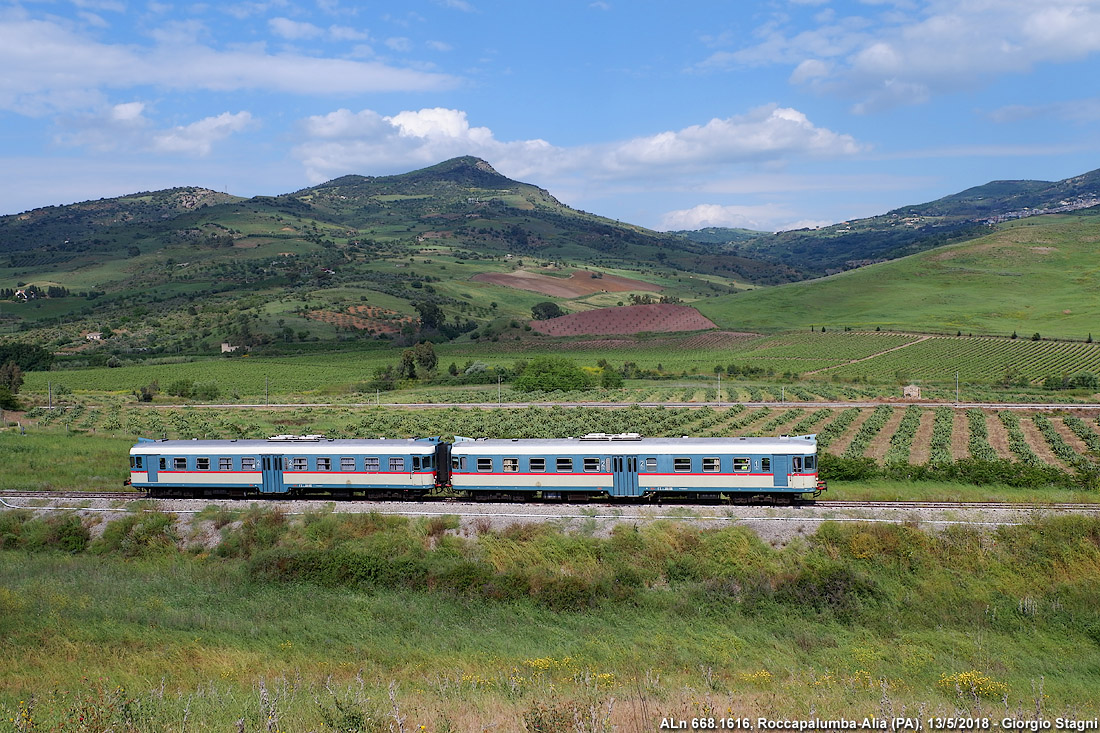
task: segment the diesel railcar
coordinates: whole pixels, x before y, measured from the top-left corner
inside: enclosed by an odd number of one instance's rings
[[[600,497],[659,500],[677,498],[711,501],[757,497],[796,499],[819,495],[826,488],[817,475],[816,436],[760,438],[736,437],[708,438],[643,438],[636,434],[599,434],[575,438],[551,439],[458,439],[450,448],[451,487],[476,499],[540,498],[546,500],[582,500]]]
[[[420,498],[439,485],[447,470],[446,445],[437,438],[336,440],[317,435],[295,436],[285,435],[263,440],[142,440],[130,450],[131,485],[157,497],[184,496],[282,496],[326,494],[336,497],[359,497],[371,499]]]

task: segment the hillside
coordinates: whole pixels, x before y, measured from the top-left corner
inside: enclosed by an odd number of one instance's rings
[[[1100,213],[1090,210],[1071,214],[1049,215],[1005,223],[981,238],[813,281],[710,299],[695,304],[702,313],[723,328],[743,330],[775,330],[814,327],[919,331],[1010,334],[1015,330],[1021,338],[1030,338],[1036,331],[1045,337],[1084,339],[1093,332],[1100,337],[1100,294],[1095,290],[1096,245],[1100,238]]]
[[[749,238],[731,237],[724,249],[752,257],[758,257],[799,269],[807,277],[826,275],[912,254],[954,242],[965,241],[984,235],[991,224],[1050,213],[1066,213],[1100,205],[1100,170],[1056,182],[1036,181],[995,181],[929,202],[902,207],[878,216],[848,221],[814,230],[805,229]]]
[[[550,278],[583,267],[594,278],[623,276],[640,289],[692,300],[749,286],[752,281],[772,283],[798,279],[791,268],[731,254],[714,254],[708,245],[618,222],[566,207],[542,188],[503,177],[484,161],[466,156],[401,175],[377,177],[346,176],[289,194],[244,199],[203,189],[183,188],[43,209],[0,218],[0,331],[74,355],[106,350],[85,338],[87,333],[106,333],[110,351],[133,359],[166,354],[218,352],[223,341],[236,346],[302,349],[309,343],[411,336],[421,325],[436,335],[453,339],[499,319],[529,319],[531,307],[546,296],[473,278],[490,274],[504,275],[525,268]],[[567,298],[567,311],[614,305],[626,292],[607,303],[603,287],[585,297]],[[26,302],[14,294],[21,289],[30,293]]]

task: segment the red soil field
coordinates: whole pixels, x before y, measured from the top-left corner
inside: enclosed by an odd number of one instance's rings
[[[674,332],[695,331],[716,328],[715,324],[690,306],[667,304],[652,304],[598,309],[571,314],[543,321],[532,321],[532,329],[544,334],[554,336],[574,336],[590,334],[608,335],[647,332]]]
[[[480,273],[471,278],[476,281],[485,282],[535,292],[554,297],[573,298],[603,292],[623,292],[639,290],[656,292],[662,290],[659,286],[645,282],[608,274],[593,279],[591,271],[576,270],[566,279],[520,270],[509,273]]]

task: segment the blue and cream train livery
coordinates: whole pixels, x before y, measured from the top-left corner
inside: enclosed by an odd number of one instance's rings
[[[454,490],[465,492],[473,498],[486,497],[504,498],[537,495],[544,499],[574,500],[597,497],[652,499],[680,497],[707,500],[764,495],[773,496],[818,495],[825,486],[819,482],[816,457],[816,436],[761,438],[642,438],[636,434],[597,434],[577,438],[504,440],[500,439],[457,440],[451,447],[451,485]]]
[[[704,501],[743,500],[757,497],[795,499],[818,496],[825,487],[818,477],[816,435],[764,438],[643,438],[635,434],[597,434],[576,438],[548,439],[456,439],[452,445],[436,438],[355,440],[328,439],[321,436],[278,436],[265,440],[144,440],[130,449],[131,484],[156,496],[302,496],[361,497],[371,499],[417,499],[438,488],[477,500],[515,500],[580,501],[603,498],[653,500],[680,498]]]
[[[283,496],[327,494],[336,497],[361,497],[373,499],[418,498],[436,488],[441,459],[445,465],[446,445],[435,438],[408,439],[334,440],[317,435],[295,436],[285,435],[263,440],[142,440],[130,450],[131,486],[147,489],[151,496]]]

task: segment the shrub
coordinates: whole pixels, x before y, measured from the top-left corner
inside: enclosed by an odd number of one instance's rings
[[[173,516],[158,512],[146,512],[126,516],[108,523],[102,536],[91,544],[90,550],[97,554],[117,553],[127,557],[142,557],[167,554],[176,550],[178,539],[175,529]]]

